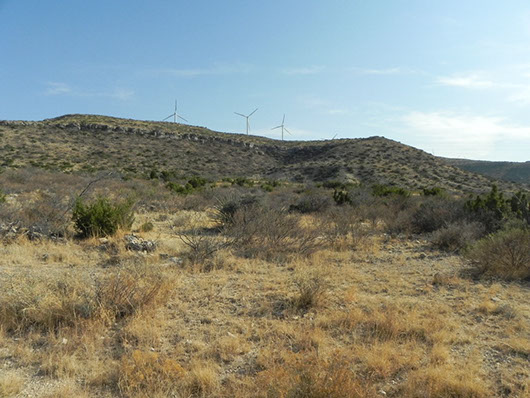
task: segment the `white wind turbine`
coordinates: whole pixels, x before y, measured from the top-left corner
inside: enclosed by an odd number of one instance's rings
[[[284,126],[285,119],[285,115],[284,113],[281,125],[275,127],[270,130],[274,130],[280,128],[281,128],[281,136],[282,142],[284,139],[284,131],[291,135],[292,135],[288,129]]]
[[[249,134],[250,126],[249,120],[250,116],[252,116],[258,109],[257,107],[253,112],[248,115],[240,114],[242,113],[234,112],[234,113],[245,118],[246,118],[246,132],[247,136]]]
[[[175,104],[174,113],[170,115],[161,121],[165,121],[172,117],[175,124],[180,119],[188,123],[190,123],[186,119],[178,114],[177,107],[177,100],[175,100]]]

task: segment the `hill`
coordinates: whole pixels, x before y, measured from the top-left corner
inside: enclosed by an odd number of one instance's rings
[[[490,178],[461,169],[418,149],[381,137],[319,141],[292,141],[284,142],[261,137],[216,132],[206,128],[163,122],[152,122],[93,115],[67,115],[37,122],[15,121],[0,121],[0,167],[24,167],[29,166],[69,172],[80,171],[116,170],[131,176],[147,176],[167,172],[182,178],[197,175],[212,179],[237,176],[260,179],[278,179],[296,182],[319,182],[334,180],[368,184],[376,183],[400,186],[410,189],[437,186],[458,192],[481,191],[488,189],[492,182]],[[501,188],[511,191],[518,189],[516,184],[503,181]]]
[[[464,170],[492,177],[496,179],[525,184],[530,184],[530,161],[524,162],[491,161],[472,160],[464,159],[448,159],[445,160],[450,164]]]

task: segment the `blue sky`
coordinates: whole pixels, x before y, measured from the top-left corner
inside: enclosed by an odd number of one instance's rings
[[[147,120],[160,120],[172,113],[174,98],[179,99],[179,112],[192,124],[227,132],[244,132],[246,121],[233,112],[248,113],[260,108],[251,118],[251,133],[279,139],[279,131],[270,129],[280,123],[285,112],[286,126],[293,134],[286,139],[321,139],[384,136],[441,156],[494,160],[530,161],[530,4],[526,1],[455,0],[433,1],[424,0],[322,1],[302,0],[266,1],[221,1],[55,0],[0,0],[0,119],[40,120],[69,113],[89,113]]]

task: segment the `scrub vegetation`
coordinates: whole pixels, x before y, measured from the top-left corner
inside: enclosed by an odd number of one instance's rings
[[[5,199],[0,206],[0,395],[8,397],[252,397],[526,397],[530,391],[529,219],[527,193],[505,194],[495,187],[479,197],[450,194],[433,186],[416,191],[384,187],[333,183],[311,184],[246,179],[241,185],[231,178],[215,181],[197,177],[189,192],[181,194],[159,179],[131,179],[115,174],[67,174],[37,169],[7,170],[0,174],[0,185]],[[131,234],[140,242],[153,242],[154,250],[135,249],[130,243]]]

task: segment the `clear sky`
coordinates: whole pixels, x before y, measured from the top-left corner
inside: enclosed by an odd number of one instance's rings
[[[286,139],[321,139],[384,136],[441,156],[494,160],[530,161],[530,2],[522,0],[369,0],[172,1],[152,0],[0,0],[0,119],[38,120],[70,113],[89,113],[147,120],[160,120],[172,113],[175,97],[179,99],[179,112],[192,124],[227,132],[244,132],[245,120],[233,112],[248,113],[260,108],[251,118],[251,133],[279,138],[279,130],[272,130],[286,113],[286,126],[293,134]]]

